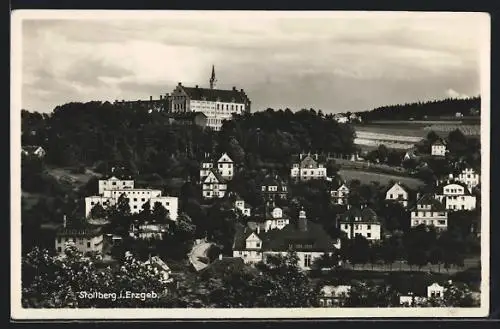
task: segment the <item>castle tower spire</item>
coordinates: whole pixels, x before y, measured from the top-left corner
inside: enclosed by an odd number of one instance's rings
[[[215,85],[217,81],[215,76],[215,72],[214,65],[212,65],[212,70],[211,77],[209,83],[210,81],[210,89],[214,89]]]

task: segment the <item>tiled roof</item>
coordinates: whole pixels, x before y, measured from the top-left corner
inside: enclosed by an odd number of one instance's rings
[[[182,88],[191,99],[196,100],[217,101],[229,103],[233,102],[238,103],[248,103],[249,99],[244,91],[237,90],[235,89],[231,90],[213,89],[194,87],[188,87],[182,86]]]
[[[289,243],[300,243],[312,245],[312,248],[297,248],[296,251],[331,251],[336,250],[334,246],[335,242],[326,232],[321,225],[310,221],[308,221],[306,230],[300,230],[297,224],[292,223],[287,225],[282,230],[276,229],[266,232],[262,231],[258,234],[248,226],[238,226],[236,230],[233,247],[233,250],[246,250],[246,239],[254,232],[262,241],[262,251],[289,251]]]
[[[226,183],[226,181],[221,175],[219,171],[215,168],[211,168],[210,171],[211,172],[214,174],[219,183]]]
[[[376,223],[380,222],[377,215],[374,210],[369,207],[365,207],[361,209],[357,207],[352,207],[349,209],[340,216],[340,221],[345,222],[349,222],[354,221],[355,218],[360,217],[361,217],[361,222],[371,222]]]
[[[388,187],[385,191],[386,193],[392,188],[396,185],[398,185],[404,189],[406,193],[410,193],[412,190],[406,185],[400,182],[397,182]]]
[[[462,182],[456,181],[445,182],[444,184],[437,187],[436,188],[436,193],[440,195],[444,195],[444,188],[449,185],[453,184],[458,185],[464,188],[464,195],[471,195],[471,194],[468,189],[468,186]]]
[[[425,194],[416,202],[416,206],[411,209],[413,210],[417,210],[417,206],[420,205],[430,205],[431,207],[430,211],[442,211],[446,210],[444,205],[439,201],[434,198],[433,195],[429,194]]]

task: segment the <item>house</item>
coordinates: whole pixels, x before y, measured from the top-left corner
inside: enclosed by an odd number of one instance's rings
[[[339,285],[335,286],[331,285],[326,285],[320,290],[319,297],[319,307],[341,307],[345,305],[345,302],[349,295],[351,289],[351,285]]]
[[[444,205],[431,194],[425,194],[420,198],[418,198],[415,206],[411,209],[410,224],[411,227],[415,227],[423,224],[429,226],[434,226],[438,230],[446,230],[448,221],[448,213]]]
[[[358,207],[351,207],[348,205],[347,211],[340,215],[339,225],[341,231],[346,233],[348,239],[352,239],[356,236],[360,235],[371,241],[377,241],[381,239],[381,223],[376,213],[369,207],[364,206]]]
[[[221,177],[228,181],[232,179],[234,175],[234,163],[227,153],[223,153],[220,158],[215,161],[210,160],[210,157],[207,153],[205,156],[205,160],[201,162],[200,175],[200,180],[203,181],[209,174],[212,169],[216,169],[219,173]]]
[[[115,176],[112,176],[106,179],[100,179],[98,182],[98,195],[102,196],[103,195],[105,190],[112,190],[133,189],[134,187],[134,180],[130,179],[120,179]]]
[[[288,196],[288,190],[287,185],[278,175],[272,176],[267,175],[264,179],[261,185],[261,193],[264,200],[271,201],[278,199],[286,199]]]
[[[128,101],[122,100],[115,100],[113,104],[116,106],[126,109],[131,109],[135,108],[137,109],[141,109],[149,113],[154,112],[169,112],[170,97],[168,93],[164,95],[159,95],[159,99],[153,99],[153,96],[150,96],[149,100],[132,100]]]
[[[291,250],[295,251],[299,259],[298,266],[304,270],[310,270],[314,260],[324,255],[332,255],[334,251],[338,249],[338,241],[333,240],[324,230],[320,224],[308,221],[305,211],[301,210],[298,219],[295,223],[290,223],[280,230],[276,229],[265,231],[260,230],[260,226],[257,226],[257,230],[253,230],[248,226],[237,225],[233,246],[233,257],[241,257],[245,263],[254,264],[260,262],[266,263],[269,256],[285,255]]]
[[[345,183],[345,181],[341,186],[336,189],[332,189],[330,192],[331,197],[334,204],[341,205],[346,205],[348,202],[349,189]]]
[[[426,292],[422,291],[416,292],[418,293],[411,292],[406,295],[400,295],[399,300],[401,306],[419,306],[424,304],[430,299],[443,299],[446,290],[447,290],[445,286],[443,286],[436,282],[426,287]],[[422,290],[421,288],[417,290]]]
[[[460,118],[464,116],[463,115],[461,112],[456,112],[455,115],[456,118]]]
[[[473,187],[474,188],[480,184],[480,177],[479,173],[475,172],[473,168],[465,168],[465,169],[461,171],[461,172],[456,179],[458,181],[466,185],[467,185],[469,192],[472,192]]]
[[[446,206],[444,207],[448,210],[474,210],[476,207],[476,196],[470,194],[469,188],[466,184],[459,182],[452,182],[440,187],[438,187],[438,191],[434,197]]]
[[[169,122],[172,124],[176,124],[190,126],[194,125],[203,128],[207,127],[207,123],[208,119],[204,112],[174,112],[169,114]]]
[[[436,156],[445,156],[447,151],[446,145],[443,140],[439,139],[431,145],[431,155]]]
[[[249,216],[251,215],[251,209],[250,207],[246,205],[245,200],[238,196],[236,196],[233,204],[235,210],[238,209],[243,215],[248,217]]]
[[[85,197],[86,218],[90,216],[93,207],[99,204],[105,209],[118,203],[119,200],[122,195],[128,199],[131,214],[142,212],[144,204],[149,203],[152,210],[157,202],[164,207],[168,212],[171,220],[176,221],[178,214],[178,197],[162,196],[162,191],[157,189],[137,188],[130,188],[126,186],[125,188],[107,189],[104,190],[102,195]]]
[[[338,113],[333,116],[333,119],[339,123],[347,123],[349,120],[349,118],[343,114],[342,113]]]
[[[387,190],[385,200],[399,202],[405,209],[408,205],[409,197],[409,189],[405,186],[399,182],[396,182]]]
[[[416,150],[413,148],[410,149],[406,151],[404,156],[403,157],[402,162],[410,160],[417,160],[419,158],[416,154]]]
[[[223,178],[218,170],[214,168],[211,168],[208,175],[203,181],[202,186],[202,194],[203,198],[207,199],[218,198],[223,198],[227,190],[227,181]]]
[[[276,229],[280,230],[289,224],[290,224],[290,220],[289,216],[284,215],[283,209],[278,207],[273,206],[271,211],[268,205],[266,205],[265,210],[263,215],[257,215],[255,221],[248,222],[248,225],[251,229],[260,231],[261,229],[265,232]]]
[[[200,112],[205,114],[207,118],[207,126],[217,131],[221,129],[224,120],[232,120],[233,114],[237,115],[250,112],[251,102],[249,98],[243,89],[239,90],[234,87],[230,90],[216,89],[215,69],[212,66],[212,74],[209,82],[211,88],[202,88],[197,85],[194,87],[185,87],[180,81],[173,91],[170,98],[170,107],[171,111],[184,113],[189,112]]]
[[[168,224],[156,223],[145,223],[139,224],[133,223],[130,228],[129,233],[130,237],[137,239],[150,240],[148,239],[162,240],[165,233],[168,232]]]
[[[46,151],[40,146],[32,145],[22,146],[22,154],[26,156],[29,156],[42,158],[46,155]]]
[[[100,227],[86,224],[83,221],[78,223],[75,222],[67,224],[66,216],[64,216],[63,223],[63,227],[56,232],[55,245],[56,251],[60,254],[64,254],[66,248],[70,245],[74,246],[80,252],[85,254],[91,252],[103,253],[103,234]]]
[[[160,257],[156,256],[151,257],[151,255],[148,260],[143,263],[156,274],[159,274],[161,278],[160,281],[163,283],[170,283],[174,280],[171,277],[172,272],[170,268],[168,266]]]
[[[302,181],[306,181],[312,179],[325,179],[327,176],[327,172],[326,168],[323,164],[318,162],[318,154],[312,155],[308,154],[306,155],[301,153],[298,157],[297,162],[293,163],[290,173],[291,178],[295,180]]]

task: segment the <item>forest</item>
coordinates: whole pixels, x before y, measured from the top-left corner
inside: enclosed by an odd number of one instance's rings
[[[481,105],[481,101],[480,97],[472,97],[465,99],[460,99],[448,98],[443,100],[439,100],[424,102],[418,102],[385,106],[380,107],[367,111],[357,113],[362,117],[363,122],[368,122],[378,120],[409,120],[412,118],[415,120],[421,120],[425,118],[429,119],[443,117],[454,117],[457,112],[460,112],[464,117],[471,116],[479,117]]]

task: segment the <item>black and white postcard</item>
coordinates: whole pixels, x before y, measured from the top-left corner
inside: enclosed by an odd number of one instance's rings
[[[401,317],[486,317],[489,309],[490,16],[484,13],[423,12],[177,11],[53,11],[21,10],[12,13],[11,91],[11,207],[12,267],[11,297],[12,319],[261,319]]]

